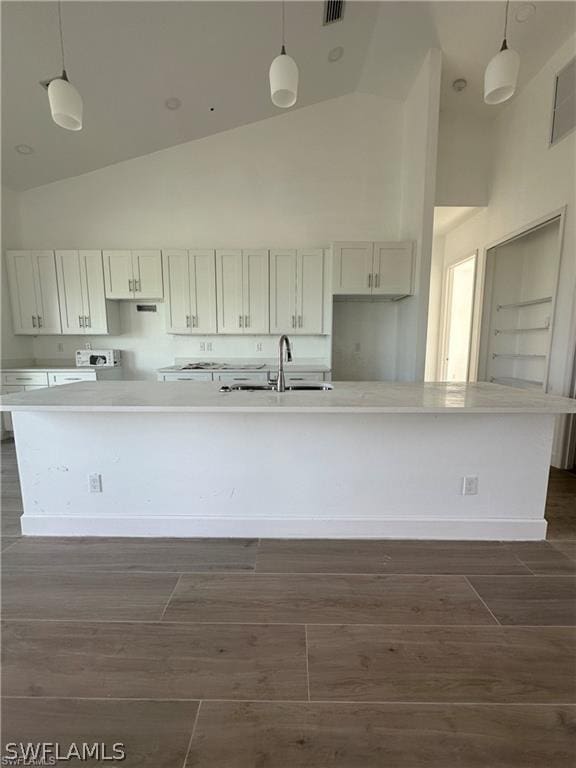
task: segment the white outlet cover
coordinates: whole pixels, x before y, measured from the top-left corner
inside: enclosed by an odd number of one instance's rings
[[[462,479],[462,495],[466,496],[478,494],[478,476],[464,476]]]
[[[89,474],[89,489],[91,493],[102,493],[102,478],[99,473]]]

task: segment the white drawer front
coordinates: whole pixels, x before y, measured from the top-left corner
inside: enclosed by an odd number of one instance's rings
[[[197,381],[213,381],[212,373],[208,372],[181,372],[179,373],[168,373],[163,375],[163,379],[165,382],[174,381],[188,381],[192,382]]]
[[[217,376],[217,380],[223,382],[261,382],[266,383],[268,379],[268,373],[261,371],[253,372],[248,371],[244,372],[238,372],[236,373],[230,372],[214,374]]]
[[[49,373],[49,386],[55,386],[87,381],[96,381],[96,376],[95,372],[91,371],[90,372],[74,373]]]
[[[42,371],[43,372],[11,372],[3,374],[3,384],[11,385],[27,385],[48,386],[48,380],[47,373]]]
[[[285,374],[286,383],[311,382],[320,382],[324,380],[324,374],[321,372],[307,372],[305,373],[295,373]]]

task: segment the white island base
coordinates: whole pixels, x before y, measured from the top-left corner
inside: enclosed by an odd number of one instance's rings
[[[26,409],[25,405],[13,413],[24,506],[23,535],[199,537],[413,538],[523,540],[544,539],[546,531],[544,512],[554,424],[554,413],[488,413],[450,407],[432,412],[387,412],[368,408],[295,410],[287,408],[220,410],[116,408],[112,409]],[[463,477],[478,477],[478,495],[463,495]],[[89,475],[101,474],[102,492],[90,492]],[[257,394],[230,394],[227,403]],[[308,398],[335,398],[334,393],[313,393]],[[296,394],[275,395],[285,403]],[[260,395],[273,403],[273,395]]]

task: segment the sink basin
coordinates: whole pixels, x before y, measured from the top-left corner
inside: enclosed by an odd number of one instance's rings
[[[262,391],[275,392],[276,388],[274,384],[243,383],[241,384],[234,384],[224,385],[220,388],[220,392],[227,393],[235,391],[244,391],[251,392]],[[328,391],[333,389],[332,384],[325,382],[307,382],[309,383],[290,384],[286,386],[285,392],[298,391],[308,391],[312,392],[319,391]]]

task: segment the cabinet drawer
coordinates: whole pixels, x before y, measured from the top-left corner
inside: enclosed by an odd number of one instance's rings
[[[96,381],[96,374],[93,372],[85,372],[81,373],[49,373],[49,386],[54,386],[86,381]]]
[[[248,371],[244,372],[238,372],[236,373],[230,372],[214,374],[218,381],[225,382],[261,382],[266,383],[268,380],[268,373],[261,371]]]
[[[3,374],[3,384],[48,386],[48,378],[46,372],[12,372]]]
[[[212,373],[208,372],[188,373],[183,372],[179,373],[169,373],[163,375],[163,382],[176,381],[188,381],[192,382],[197,381],[213,381]]]
[[[318,382],[324,380],[324,374],[321,372],[307,372],[305,373],[301,373],[285,374],[286,383],[311,382]]]

